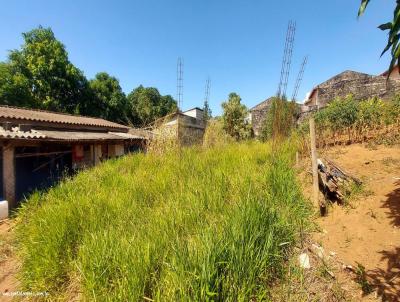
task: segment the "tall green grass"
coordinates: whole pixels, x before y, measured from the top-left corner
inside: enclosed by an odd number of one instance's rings
[[[137,154],[108,162],[62,183],[47,193],[33,195],[19,212],[17,232],[21,258],[23,263],[21,276],[23,287],[33,291],[48,291],[53,298],[63,294],[72,287],[79,290],[82,299],[102,301],[141,301],[148,298],[157,301],[243,301],[268,299],[272,282],[283,274],[285,261],[307,223],[309,209],[301,194],[292,167],[293,150],[285,145],[272,157],[269,144],[247,143],[213,148],[208,150],[186,149],[180,155],[172,152],[162,156]]]

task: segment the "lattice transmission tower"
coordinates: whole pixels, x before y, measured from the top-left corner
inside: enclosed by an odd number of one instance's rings
[[[308,56],[305,56],[301,65],[299,73],[296,80],[294,89],[291,100],[294,101],[296,100],[299,88],[303,78],[305,67],[308,61]]]
[[[177,95],[178,109],[181,110],[181,108],[183,101],[183,70],[184,62],[182,58],[180,57],[178,57],[177,64]]]
[[[209,103],[210,89],[211,81],[209,77],[208,77],[206,81],[205,90],[205,94],[204,101],[205,103]]]
[[[279,84],[278,86],[277,97],[282,98],[286,98],[286,93],[291,64],[291,62],[293,51],[294,41],[296,29],[296,23],[290,20],[288,25],[286,37],[282,62],[281,72]]]

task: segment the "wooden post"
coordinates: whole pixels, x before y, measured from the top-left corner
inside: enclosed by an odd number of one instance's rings
[[[312,165],[313,185],[313,201],[314,205],[319,207],[319,192],[317,164],[317,154],[316,145],[315,126],[315,122],[313,117],[311,117],[309,123],[310,121],[310,128],[311,148],[311,157]]]
[[[14,150],[14,146],[10,145],[4,145],[3,148],[3,172],[2,170],[3,176],[3,194],[5,198],[8,202],[8,206],[9,210],[15,208],[16,204],[15,205],[16,200],[15,191],[15,163]]]
[[[299,166],[299,153],[300,152],[296,151],[296,165],[297,169]]]

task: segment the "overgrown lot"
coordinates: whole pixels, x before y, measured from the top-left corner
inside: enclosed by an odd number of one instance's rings
[[[204,301],[208,300],[231,301],[267,300],[272,282],[283,275],[285,262],[307,225],[309,209],[296,182],[292,168],[293,150],[283,145],[273,156],[269,145],[254,142],[213,148],[208,150],[188,149],[159,156],[138,154],[107,162],[91,170],[83,172],[46,193],[33,195],[18,213],[18,241],[22,263],[22,283],[25,288],[34,291],[49,291],[49,298],[77,296],[84,300],[135,301],[150,299],[158,301]]]

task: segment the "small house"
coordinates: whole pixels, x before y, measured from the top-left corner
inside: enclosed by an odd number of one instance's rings
[[[44,111],[4,106],[0,106],[0,179],[1,183],[0,190],[0,195],[8,201],[10,208],[16,207],[18,201],[34,190],[49,187],[64,176],[80,169],[93,166],[106,159],[121,156],[128,152],[145,149],[147,138],[143,135],[126,126],[102,119]]]

